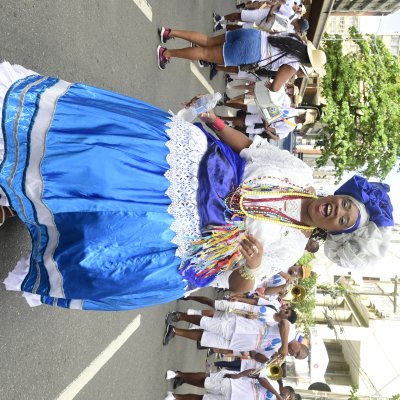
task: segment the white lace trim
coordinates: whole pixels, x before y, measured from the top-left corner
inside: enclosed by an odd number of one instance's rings
[[[170,139],[166,144],[171,153],[166,157],[171,168],[165,173],[165,177],[170,181],[170,186],[166,192],[171,201],[171,203],[167,210],[174,218],[171,228],[176,234],[172,242],[179,246],[175,254],[181,258],[184,259],[187,254],[187,249],[190,243],[195,239],[201,236],[197,203],[198,176],[199,164],[207,149],[207,138],[201,130],[192,124],[185,121],[181,118],[172,114],[171,121],[166,124],[168,128],[166,132]]]

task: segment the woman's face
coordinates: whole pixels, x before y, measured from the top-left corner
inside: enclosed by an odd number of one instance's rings
[[[342,231],[351,227],[356,223],[359,213],[359,211],[357,207],[349,197],[345,196],[328,196],[319,198],[310,203],[308,210],[309,215],[313,225],[329,232],[333,232]]]
[[[293,10],[296,14],[300,14],[301,16],[302,10],[302,6],[300,5],[295,4],[292,8]]]

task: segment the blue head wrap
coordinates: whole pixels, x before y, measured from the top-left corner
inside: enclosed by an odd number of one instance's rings
[[[369,220],[375,223],[377,227],[386,227],[393,226],[394,224],[392,213],[393,213],[393,209],[389,195],[390,188],[387,184],[375,182],[368,182],[365,178],[355,175],[334,192],[335,195],[346,195],[352,197],[364,205],[368,214]],[[343,232],[349,233],[354,231],[359,227],[361,218],[361,211],[354,226]]]

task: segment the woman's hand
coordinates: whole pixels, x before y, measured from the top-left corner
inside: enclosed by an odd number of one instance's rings
[[[188,108],[194,104],[197,100],[203,96],[205,95],[203,94],[199,94],[195,96],[190,100],[186,102],[183,102],[182,105],[186,108]]]
[[[242,254],[246,261],[247,267],[250,269],[254,269],[260,266],[263,254],[263,246],[253,235],[249,234],[240,242],[240,250]]]
[[[215,121],[217,117],[213,110],[209,110],[209,111],[202,113],[201,112],[198,116],[200,120],[207,124],[211,124]]]

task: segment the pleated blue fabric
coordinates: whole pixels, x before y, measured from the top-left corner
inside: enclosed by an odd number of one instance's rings
[[[32,239],[32,252],[29,271],[21,286],[22,291],[40,294],[44,303],[68,307],[71,299],[90,299],[86,307],[82,301],[83,308],[102,308],[101,301],[95,307],[96,301],[104,298],[115,299],[115,304],[109,299],[104,309],[120,309],[140,307],[167,302],[182,296],[186,285],[178,271],[181,259],[175,255],[176,247],[171,241],[174,235],[170,228],[172,217],[167,211],[170,200],[165,192],[170,184],[163,174],[170,168],[165,158],[169,151],[165,144],[168,139],[165,125],[169,120],[169,114],[143,102],[107,91],[79,84],[72,85],[54,78],[31,76],[17,82],[10,88],[4,101],[2,127],[6,150],[1,166],[0,181],[11,205],[28,228]],[[130,299],[129,305],[122,300],[127,294]]]
[[[168,210],[172,200],[166,193],[171,184],[164,174],[171,172],[167,158],[170,154],[168,128],[171,121],[171,115],[155,107],[133,98],[82,84],[71,84],[57,78],[31,75],[12,83],[4,98],[2,116],[2,130],[5,146],[4,158],[0,166],[0,184],[8,199],[9,203],[28,228],[32,241],[32,252],[29,259],[22,262],[22,272],[18,270],[10,281],[17,277],[10,290],[20,290],[44,304],[58,307],[91,310],[125,310],[165,303],[182,297],[189,286],[179,271],[182,260],[177,254],[176,233],[170,228],[175,220]],[[241,182],[245,163],[237,154],[203,130],[204,154],[199,163],[197,200],[198,206],[199,230],[210,224],[224,224],[227,216],[223,200],[230,190]]]

